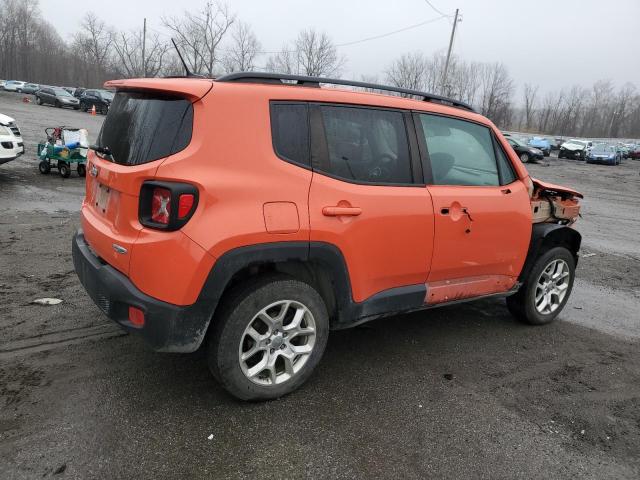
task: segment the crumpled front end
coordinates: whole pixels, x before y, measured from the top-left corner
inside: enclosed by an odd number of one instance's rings
[[[532,178],[533,190],[531,197],[532,217],[532,223],[554,223],[566,225],[573,225],[580,215],[580,199],[584,198],[581,193],[569,188],[548,183]]]

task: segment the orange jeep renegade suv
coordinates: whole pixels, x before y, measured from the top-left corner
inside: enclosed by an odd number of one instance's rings
[[[490,296],[505,296],[508,308],[516,317],[532,324],[550,323],[565,306],[572,288],[581,237],[572,227],[580,210],[578,192],[532,179],[496,126],[464,103],[422,92],[342,80],[257,73],[237,73],[213,80],[197,78],[139,79],[107,82],[117,93],[89,158],[85,198],[81,212],[81,228],[72,240],[75,269],[86,290],[102,311],[126,330],[140,334],[156,351],[193,352],[206,342],[211,372],[229,392],[240,399],[273,399],[296,389],[306,381],[323,354],[330,330],[346,328],[379,317]],[[359,92],[352,87],[392,91],[394,95]]]

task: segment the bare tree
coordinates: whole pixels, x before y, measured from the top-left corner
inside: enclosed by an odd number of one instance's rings
[[[289,45],[284,44],[281,51],[274,54],[269,57],[266,64],[266,70],[272,72],[284,74],[299,74],[296,56],[296,52],[292,50],[291,51]]]
[[[310,29],[301,31],[291,47],[285,45],[282,51],[274,54],[267,60],[267,70],[280,73],[297,74],[312,76],[339,76],[346,61],[345,57],[339,54],[336,47],[326,33],[320,33]]]
[[[539,87],[525,82],[523,90],[524,101],[525,119],[525,125],[527,129],[530,129],[533,123],[533,116],[537,99],[537,95]]]
[[[109,63],[112,52],[113,39],[115,34],[110,28],[93,13],[89,12],[83,17],[81,25],[81,30],[74,35],[74,39],[72,47],[84,61],[84,75],[85,85],[90,85],[99,83],[99,77],[103,77]]]
[[[174,33],[177,38],[177,44],[181,47],[183,55],[190,69],[196,73],[201,73],[213,77],[218,73],[218,65],[220,61],[220,44],[235,20],[235,16],[231,13],[225,4],[209,1],[200,12],[192,13],[186,10],[182,18],[163,18],[164,25]]]
[[[243,22],[237,22],[231,34],[232,40],[232,44],[223,58],[222,63],[226,72],[250,71],[255,69],[255,60],[259,53],[261,47],[260,43],[248,24]]]
[[[335,46],[326,33],[320,33],[310,29],[300,32],[295,43],[298,67],[301,73],[310,76],[338,76],[345,63],[345,58],[339,55]]]
[[[495,63],[491,64],[485,64],[481,70],[479,83],[480,89],[479,105],[482,114],[492,119],[496,124],[501,125],[506,124],[510,115],[509,109],[511,104],[511,98],[513,91],[513,81],[510,77],[506,68],[502,63]]]
[[[386,72],[386,78],[387,82],[396,87],[417,90],[424,90],[426,86],[426,74],[429,67],[429,63],[422,53],[417,52],[402,55],[401,57],[393,62]]]
[[[115,38],[114,43],[114,47],[118,61],[114,62],[114,67],[120,76],[129,77],[153,77],[162,72],[166,55],[169,49],[169,45],[161,40],[158,34],[147,35],[145,53],[144,58],[142,54],[143,34],[142,30],[135,30],[130,32],[120,32]]]

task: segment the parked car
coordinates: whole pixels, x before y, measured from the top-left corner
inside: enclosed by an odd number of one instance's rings
[[[80,108],[79,101],[63,88],[59,87],[44,87],[35,93],[36,98],[36,102],[38,105],[47,104],[53,105],[57,107],[70,107],[76,109],[76,110]]]
[[[624,149],[623,156],[623,158],[628,159],[626,158],[631,158],[631,154],[633,150],[637,148],[637,145],[636,145],[632,143],[628,143],[623,145]]]
[[[506,137],[506,139],[523,163],[526,163],[531,161],[540,160],[544,160],[544,155],[542,151],[536,148],[532,147],[528,145],[524,142],[512,136]]]
[[[555,137],[551,143],[551,150],[559,150],[561,146],[564,142],[565,140],[561,137]]]
[[[100,113],[107,114],[112,101],[114,97],[113,93],[106,90],[86,90],[82,95],[80,99],[80,110],[85,111],[90,110],[94,106],[96,107],[96,111]]]
[[[20,130],[14,119],[1,113],[0,116],[0,164],[3,164],[15,159],[24,153],[24,144]]]
[[[4,90],[4,87],[6,83],[6,80],[0,80],[0,90]]]
[[[640,146],[636,146],[635,148],[631,150],[629,154],[629,158],[632,159],[636,160],[640,159]]]
[[[27,82],[12,80],[5,82],[4,89],[6,91],[21,93],[22,93],[23,89]]]
[[[532,137],[528,142],[529,146],[537,149],[542,151],[545,157],[549,156],[551,152],[551,144],[547,138],[541,137]]]
[[[236,73],[213,80],[192,78],[118,80],[106,84],[118,90],[88,159],[86,193],[81,209],[81,230],[73,237],[73,262],[80,281],[102,311],[128,331],[136,333],[159,351],[192,352],[205,342],[210,371],[230,393],[244,400],[274,399],[301,387],[321,360],[330,330],[350,327],[375,318],[488,296],[505,296],[509,310],[518,318],[536,325],[549,323],[563,310],[572,289],[581,236],[571,225],[579,216],[581,193],[533,179],[495,126],[462,102],[393,87],[341,80],[260,73]],[[354,86],[419,96],[422,100],[320,87],[324,84]]]
[[[582,160],[586,159],[590,142],[573,139],[565,142],[561,145],[558,155],[558,158],[564,158]]]
[[[37,84],[32,83],[28,83],[22,88],[23,93],[30,94],[35,94],[40,88],[41,87]]]
[[[621,153],[615,146],[606,144],[596,144],[589,152],[586,159],[586,163],[604,163],[610,165],[617,165],[621,163],[622,157]]]

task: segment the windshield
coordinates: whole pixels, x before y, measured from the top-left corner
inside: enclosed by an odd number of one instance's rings
[[[608,145],[595,145],[592,150],[593,153],[600,154],[606,154],[615,153],[616,150],[615,147]]]
[[[519,140],[512,137],[510,137],[506,139],[513,145],[521,146],[522,147],[526,147],[527,145],[523,142]]]
[[[108,100],[113,100],[114,98],[114,93],[106,90],[99,90],[98,92],[101,97]]]
[[[581,141],[577,140],[570,140],[566,143],[574,144],[582,146],[586,146],[586,142]]]
[[[58,96],[62,96],[69,97],[72,95],[70,93],[65,90],[61,88],[55,88],[53,89],[54,93]]]

